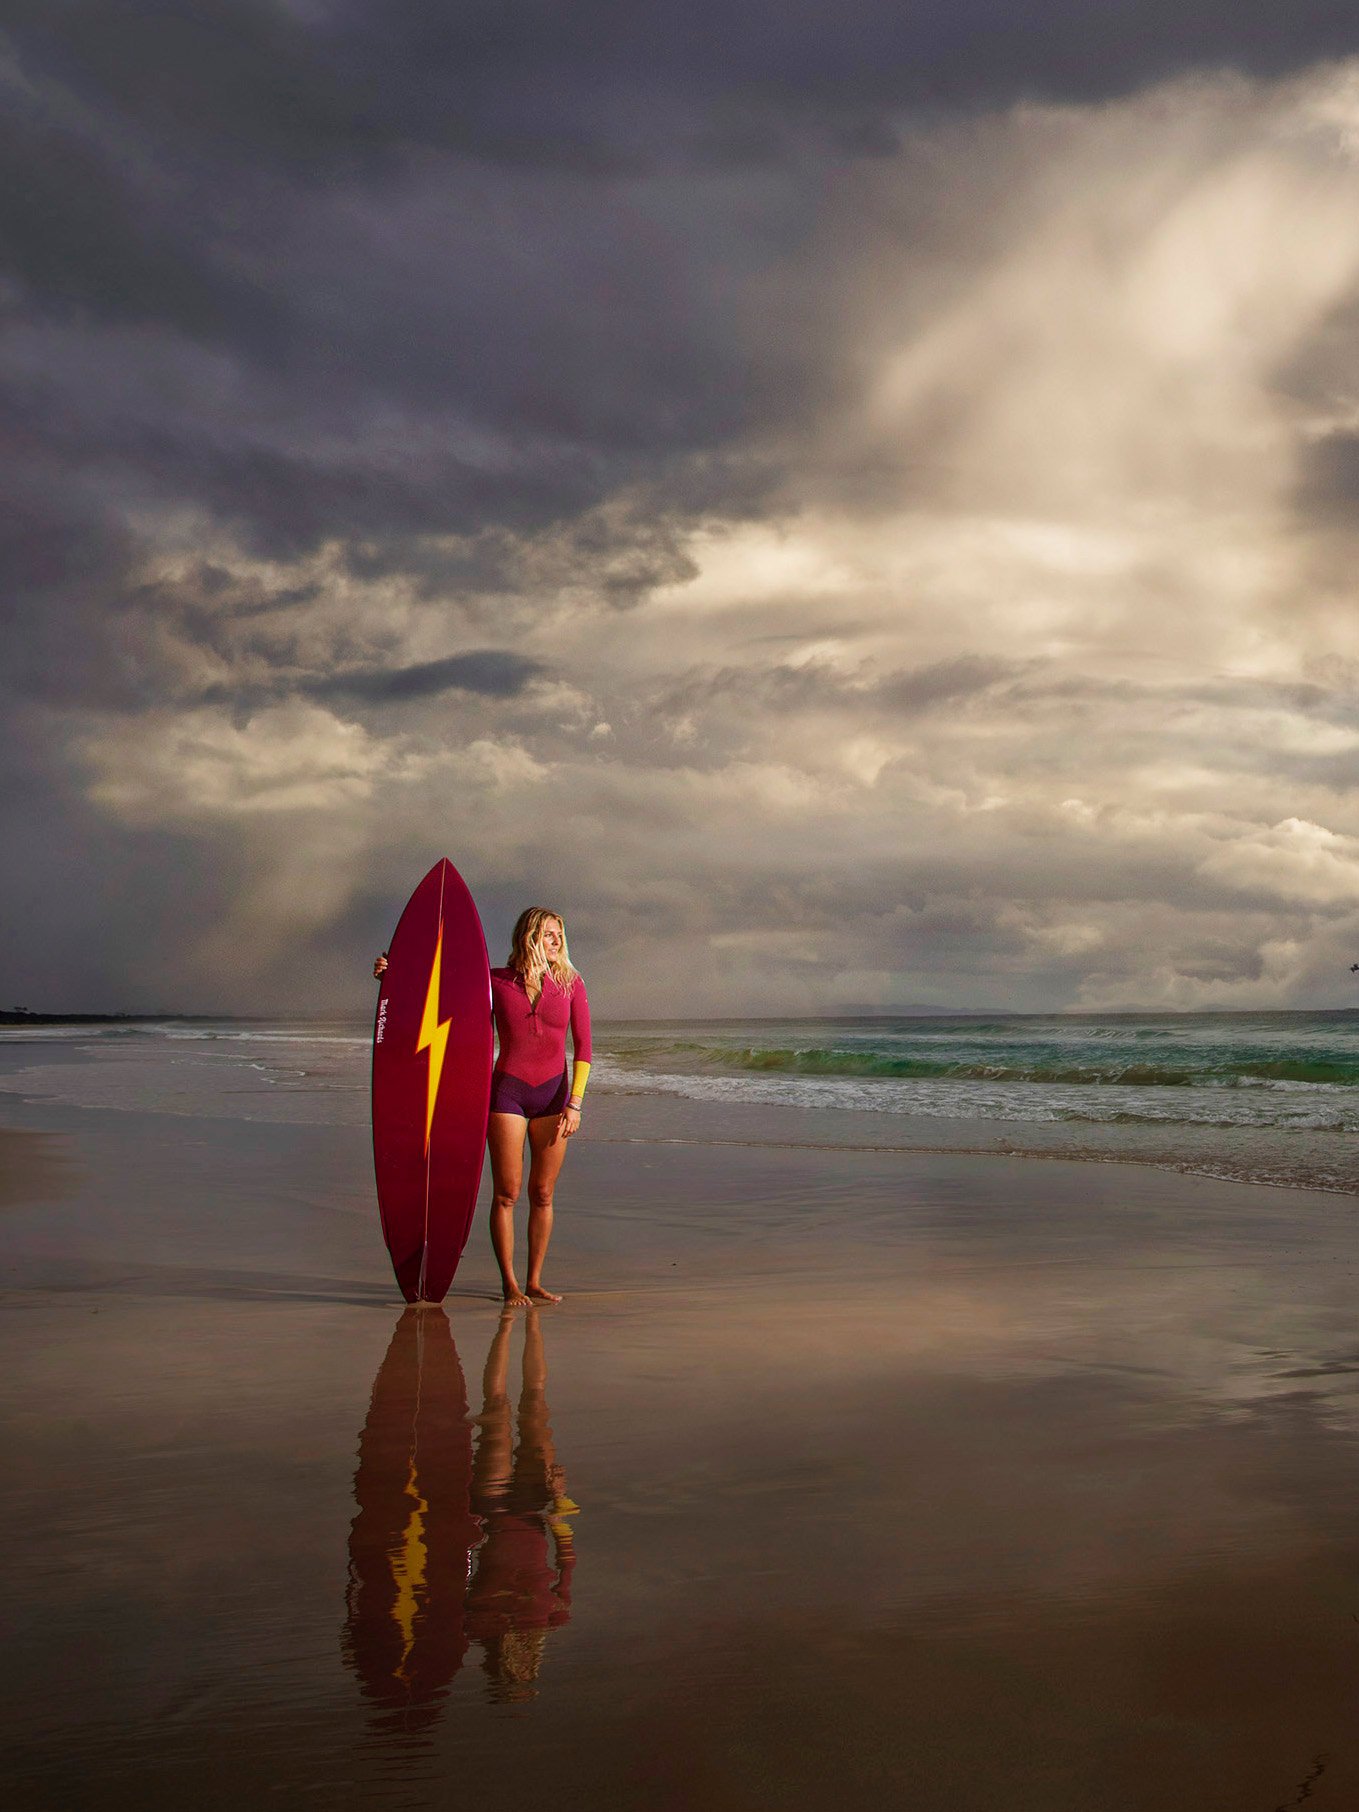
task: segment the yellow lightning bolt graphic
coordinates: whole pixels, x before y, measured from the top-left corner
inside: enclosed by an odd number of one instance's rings
[[[436,1100],[452,1019],[438,1020],[440,993],[442,938],[443,926],[440,922],[416,1051],[428,1050],[428,1074],[427,1119],[424,1150],[428,1154]]]

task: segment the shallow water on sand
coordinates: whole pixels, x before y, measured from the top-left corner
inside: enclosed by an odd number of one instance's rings
[[[732,1146],[613,1142],[638,1135],[627,1101],[600,1101],[566,1168],[554,1255],[563,1308],[501,1322],[480,1227],[445,1311],[402,1312],[378,1240],[360,1131],[5,1103],[5,1121],[29,1133],[0,1224],[0,1404],[11,1461],[0,1502],[11,1616],[0,1668],[11,1805],[444,1807],[480,1795],[548,1797],[557,1807],[944,1804],[956,1809],[1353,1807],[1359,1800],[1353,1701],[1359,1677],[1359,1415],[1353,1205],[1345,1198],[1215,1183],[1125,1167],[798,1148],[766,1141],[752,1109]]]

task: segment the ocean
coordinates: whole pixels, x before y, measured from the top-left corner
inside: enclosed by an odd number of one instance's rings
[[[1234,1180],[1359,1193],[1359,1010],[1321,1012],[977,1016],[693,1021],[604,1021],[598,1025],[590,1095],[630,1096],[650,1126],[646,1103],[677,1096],[707,1105],[714,1140],[740,1137],[729,1109],[783,1109],[760,1120],[764,1142],[880,1149],[976,1151],[1142,1163]],[[362,1124],[367,1116],[369,1026],[362,1020],[221,1020],[0,1029],[0,1092],[75,1105],[319,1124]]]

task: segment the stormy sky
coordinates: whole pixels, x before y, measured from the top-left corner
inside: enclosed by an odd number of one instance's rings
[[[421,872],[448,853],[476,892],[496,960],[521,904],[557,905],[602,1010],[627,1015],[1001,1007],[1245,1008],[1352,1004],[1358,947],[1359,17],[1335,0],[937,0],[724,6],[544,0],[8,0],[0,15],[0,433],[3,437],[0,1005],[261,1011],[367,1008],[367,964]]]

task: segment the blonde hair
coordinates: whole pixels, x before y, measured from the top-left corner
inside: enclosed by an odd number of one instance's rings
[[[524,980],[530,992],[541,987],[544,974],[549,971],[563,991],[570,993],[579,977],[569,958],[564,922],[560,914],[551,909],[532,906],[522,912],[515,924],[508,963]],[[542,946],[542,933],[547,922],[555,922],[561,933],[561,950],[557,960],[549,962]]]

